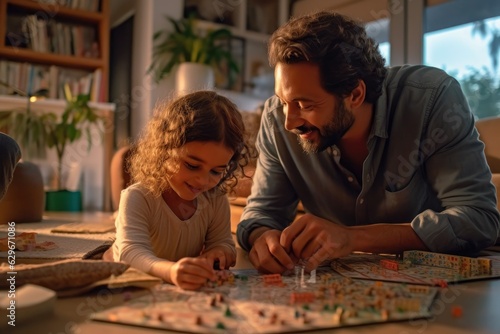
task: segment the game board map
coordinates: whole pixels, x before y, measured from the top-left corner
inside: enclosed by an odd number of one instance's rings
[[[219,277],[218,283],[195,291],[185,291],[169,284],[155,286],[150,295],[129,301],[124,305],[93,314],[91,320],[196,333],[286,333],[406,320],[430,317],[430,308],[441,286],[445,287],[448,283],[474,279],[500,277],[500,259],[472,258],[410,250],[401,257],[366,254],[355,254],[333,261],[329,267],[321,267],[309,274],[305,273],[303,266],[296,266],[295,271],[286,275],[260,275],[254,270],[218,271]]]
[[[215,287],[205,287],[197,291],[185,291],[174,286],[166,284],[158,285],[150,295],[129,301],[124,305],[93,314],[91,319],[101,321],[161,329],[166,329],[196,333],[283,333],[322,329],[431,317],[429,309],[439,289],[434,287],[345,278],[326,267],[322,267],[308,275],[260,275],[254,270],[241,270],[230,272],[227,277]]]

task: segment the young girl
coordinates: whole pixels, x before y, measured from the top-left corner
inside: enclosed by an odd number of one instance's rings
[[[116,223],[116,240],[104,258],[113,257],[114,261],[123,261],[134,267],[185,289],[197,289],[210,280],[216,280],[213,262],[218,261],[221,269],[235,265],[236,251],[230,228],[230,210],[226,192],[237,184],[235,172],[240,172],[249,160],[249,149],[244,141],[244,126],[240,113],[232,102],[212,91],[199,91],[176,99],[165,106],[158,108],[134,148],[130,163],[130,172],[134,184],[122,191]]]

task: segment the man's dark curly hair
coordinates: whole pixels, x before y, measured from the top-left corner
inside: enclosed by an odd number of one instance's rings
[[[292,19],[274,32],[269,41],[269,63],[273,67],[280,63],[292,64],[306,61],[319,65],[322,87],[327,91],[337,96],[342,97],[349,95],[354,88],[358,86],[359,80],[363,80],[366,86],[366,95],[365,100],[370,103],[374,103],[381,94],[382,83],[386,75],[385,60],[379,52],[377,43],[371,38],[367,36],[365,29],[362,25],[347,17],[331,11],[321,11],[316,13]]]

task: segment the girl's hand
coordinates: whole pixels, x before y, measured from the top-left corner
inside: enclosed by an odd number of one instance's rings
[[[211,263],[212,269],[215,262],[219,260],[219,269],[227,269],[235,265],[236,259],[234,253],[226,247],[222,246],[218,246],[202,253],[200,257],[208,260]]]
[[[169,270],[170,282],[185,290],[194,290],[203,286],[208,280],[213,281],[217,280],[215,272],[213,269],[213,263],[205,258],[200,257],[196,258],[183,258],[172,265]]]

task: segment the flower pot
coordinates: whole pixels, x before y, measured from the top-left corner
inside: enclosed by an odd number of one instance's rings
[[[5,224],[9,222],[21,223],[30,222],[41,222],[45,204],[45,196],[44,185],[42,175],[38,166],[30,162],[22,161],[17,164],[13,174],[13,178],[4,197],[0,202],[0,224]]]
[[[82,198],[81,191],[57,190],[59,191],[46,191],[46,204],[45,211],[59,211],[74,212],[78,212],[82,211]]]
[[[210,90],[214,88],[215,84],[214,70],[210,66],[202,64],[186,62],[179,65],[177,69],[176,76],[176,91],[178,96],[182,95],[199,90]]]

